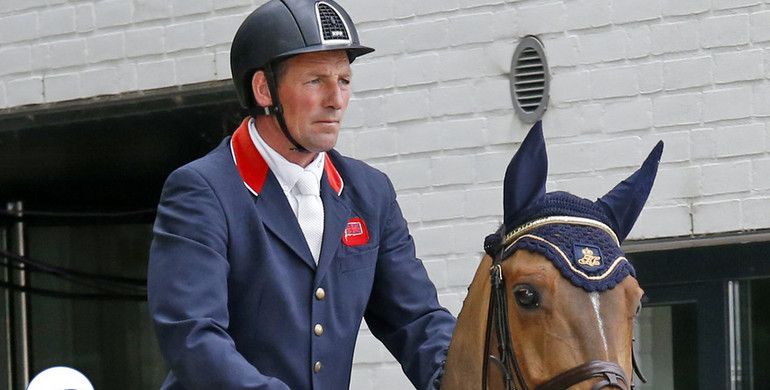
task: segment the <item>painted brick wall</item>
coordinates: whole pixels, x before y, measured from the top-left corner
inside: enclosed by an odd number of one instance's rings
[[[198,0],[194,1],[170,0],[73,0],[3,0],[0,6],[0,109],[31,104],[47,103],[134,91],[197,83],[229,78],[229,43],[243,17],[261,2],[244,0]]]
[[[525,35],[537,35],[544,44],[552,79],[552,97],[544,121],[550,159],[549,189],[568,190],[591,199],[599,197],[636,169],[659,138],[667,142],[656,188],[629,239],[676,237],[770,228],[770,156],[768,116],[770,112],[770,35],[770,2],[748,1],[713,2],[660,0],[528,1],[477,1],[421,2],[411,5],[385,1],[373,6],[365,1],[347,5],[360,25],[362,38],[379,50],[356,64],[356,108],[349,116],[349,130],[341,140],[340,149],[367,160],[392,176],[420,253],[439,289],[441,301],[457,314],[480,253],[483,238],[499,224],[501,211],[500,183],[505,165],[529,127],[513,117],[507,76],[515,44]],[[353,378],[356,390],[403,388],[403,382],[383,384],[386,367],[398,373],[383,347],[364,329]],[[372,147],[372,132],[395,132]]]
[[[770,228],[770,48],[770,0],[703,1],[697,0],[511,0],[341,0],[357,23],[362,41],[378,50],[354,63],[354,93],[338,148],[387,172],[393,181],[420,255],[438,288],[441,300],[454,314],[459,312],[467,285],[479,259],[484,236],[494,230],[501,220],[501,179],[507,163],[528,127],[513,116],[507,76],[514,47],[521,37],[532,34],[543,40],[552,78],[551,100],[543,121],[551,160],[549,189],[569,190],[590,199],[600,196],[633,171],[659,138],[667,145],[652,198],[629,238],[639,240]],[[0,3],[0,109],[203,82],[229,78],[228,44],[241,19],[263,0],[78,0],[5,0]],[[363,327],[356,354],[352,388],[358,390],[408,388],[407,381],[386,349]]]

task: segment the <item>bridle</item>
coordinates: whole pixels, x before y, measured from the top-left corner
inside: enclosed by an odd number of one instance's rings
[[[519,390],[515,385],[514,376],[520,385],[520,390],[525,390],[529,389],[526,384],[513,347],[513,340],[510,330],[508,317],[507,290],[502,270],[502,262],[507,259],[505,245],[500,245],[501,241],[509,243],[511,234],[504,238],[500,236],[484,244],[488,254],[494,251],[493,262],[490,269],[491,285],[490,301],[487,320],[484,353],[486,358],[483,363],[482,376],[482,390],[488,390],[487,379],[491,362],[499,369],[502,375],[504,390]],[[566,371],[537,386],[534,390],[562,390],[593,378],[604,378],[593,386],[591,390],[599,390],[605,388],[613,388],[623,390],[634,390],[633,375],[630,383],[627,379],[621,366],[614,362],[598,360],[591,360]],[[647,382],[637,363],[635,348],[632,347],[632,360],[633,370],[642,382]],[[498,342],[498,357],[490,353],[493,328]],[[499,247],[499,250],[491,250],[490,246]],[[531,230],[531,226],[527,226],[525,230]]]
[[[492,286],[486,332],[485,355],[489,358],[484,361],[482,381],[482,389],[487,390],[487,378],[489,370],[488,362],[492,362],[502,371],[504,390],[517,390],[513,377],[515,376],[522,390],[528,390],[514,351],[507,313],[507,293],[500,260],[495,258],[491,271]],[[597,383],[591,390],[597,390],[608,387],[624,390],[628,390],[629,383],[622,368],[616,363],[608,361],[592,360],[577,366],[558,375],[546,382],[536,387],[536,390],[562,390],[592,378],[601,377],[605,379]],[[491,339],[493,327],[496,331],[499,358],[490,354],[491,344]],[[637,371],[636,359],[634,359],[634,370]],[[630,389],[634,388],[632,383]]]

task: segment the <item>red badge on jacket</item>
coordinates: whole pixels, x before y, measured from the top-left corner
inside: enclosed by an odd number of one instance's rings
[[[363,245],[367,243],[369,239],[368,231],[364,222],[361,218],[353,218],[348,221],[342,238],[343,243],[348,246],[356,246]]]

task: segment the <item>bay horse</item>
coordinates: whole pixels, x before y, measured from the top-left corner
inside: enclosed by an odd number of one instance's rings
[[[658,143],[637,171],[595,202],[564,192],[546,192],[547,158],[541,122],[536,122],[509,164],[504,179],[504,221],[499,230],[485,239],[485,254],[469,287],[449,349],[440,390],[534,389],[539,390],[586,389],[632,389],[634,371],[643,382],[633,351],[633,329],[643,293],[635,277],[635,271],[620,249],[620,245],[630,231],[647,199],[656,175],[663,147],[662,141]]]

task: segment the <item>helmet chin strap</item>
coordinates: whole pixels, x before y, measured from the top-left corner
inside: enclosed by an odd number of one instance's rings
[[[278,91],[274,71],[273,73],[272,64],[268,63],[265,67],[264,71],[268,86],[269,91],[273,102],[272,106],[266,107],[262,107],[263,112],[257,112],[257,114],[266,115],[273,115],[275,116],[284,135],[294,146],[294,148],[290,148],[291,151],[295,151],[303,153],[312,153],[296,141],[289,131],[283,113],[283,109],[278,97]]]

